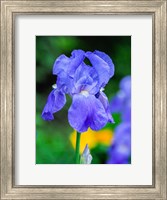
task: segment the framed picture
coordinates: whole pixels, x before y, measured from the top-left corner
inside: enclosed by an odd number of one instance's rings
[[[78,157],[75,152],[76,143],[78,144],[78,154],[83,154],[83,150],[85,153],[78,162],[90,164],[131,164],[131,36],[95,36],[36,36],[36,131],[37,135],[36,142],[36,164],[75,164]],[[70,62],[73,70],[75,66],[71,63],[76,63],[76,70],[66,72],[62,69],[58,68],[63,66],[64,61]],[[118,139],[114,142],[115,139],[113,131],[118,132],[121,128],[121,141],[118,134]],[[55,75],[50,76],[50,70],[45,66],[53,66]],[[50,61],[51,50],[49,46],[55,49],[53,56]],[[46,63],[44,64],[42,55],[47,53],[46,58]],[[127,151],[119,152],[120,145],[126,149]],[[72,55],[69,59],[64,53]],[[108,54],[113,54],[114,58],[110,58]],[[111,151],[107,153],[111,145],[113,143]],[[42,84],[48,82],[48,87]],[[53,107],[57,109],[53,112],[51,111]],[[111,159],[109,154],[115,155]],[[54,58],[58,53],[59,55],[57,59]],[[119,64],[113,62],[118,60]],[[100,80],[103,75],[102,84]],[[78,140],[76,141],[76,136],[79,136]],[[57,106],[52,107],[52,103]],[[54,88],[49,91],[51,86]],[[121,90],[117,91],[119,86]],[[106,59],[106,63],[102,58]],[[99,61],[101,65],[97,65]],[[55,112],[55,120],[53,118]],[[48,128],[48,127],[50,127],[50,134]],[[115,142],[115,150],[113,148]],[[93,123],[96,119],[96,124]],[[125,131],[128,134],[123,134]],[[117,145],[117,140],[120,142]],[[45,144],[48,140],[48,145]],[[85,51],[88,49],[92,51]],[[48,95],[48,101],[46,98]],[[123,139],[122,134],[125,138]]]
[[[54,1],[1,1],[1,152],[1,199],[153,199],[167,199],[166,186],[167,175],[166,170],[166,70],[166,2],[162,0],[156,1]]]

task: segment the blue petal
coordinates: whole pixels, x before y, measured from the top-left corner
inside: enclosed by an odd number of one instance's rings
[[[110,68],[109,75],[110,73],[110,78],[114,75],[114,71],[115,71],[114,65],[112,60],[108,55],[103,52],[96,50],[95,49],[94,53],[104,60],[109,66]]]
[[[110,78],[110,68],[108,64],[101,58],[95,54],[91,52],[87,52],[85,55],[90,61],[93,67],[96,71],[98,75],[99,83],[99,90],[102,86],[103,88],[108,82]]]
[[[49,121],[54,119],[53,113],[54,113],[60,110],[65,105],[66,101],[66,99],[65,94],[60,91],[56,89],[55,89],[53,90],[52,90],[48,97],[47,102],[43,110],[42,114],[42,118],[45,120]]]
[[[53,67],[53,74],[56,75],[60,74],[62,71],[69,71],[69,67],[70,59],[66,56],[64,54],[60,56],[55,60]]]
[[[57,82],[56,82],[58,89],[67,94],[71,94],[71,92],[74,86],[73,79],[73,78],[68,75],[68,74],[63,71],[58,77],[57,75]]]
[[[131,154],[131,124],[129,123],[122,123],[115,129],[115,133],[113,143],[111,147],[109,152],[110,158],[108,162],[108,163],[112,163],[119,164],[119,163],[123,164],[128,163],[128,160]]]
[[[130,148],[131,144],[131,123],[124,122],[122,123],[118,126],[116,127],[115,132],[114,141],[112,142],[117,143],[119,144],[120,143],[126,143],[126,146],[127,144]]]
[[[114,120],[111,114],[111,111],[108,99],[106,95],[104,94],[106,93],[100,92],[99,95],[98,99],[100,100],[105,110],[108,117],[108,122],[113,123],[114,123]]]
[[[131,77],[129,76],[127,76],[123,78],[120,83],[120,90],[116,95],[111,101],[111,107],[112,113],[115,112],[120,112],[123,120],[130,121],[131,117]]]
[[[98,75],[97,74],[95,70],[91,67],[86,65],[87,64],[82,63],[78,68],[75,73],[74,77],[74,81],[75,91],[74,93],[78,93],[82,91],[80,90],[86,90],[92,94],[95,94],[98,90],[98,88],[96,87],[98,83],[97,78]]]
[[[53,67],[53,74],[55,75],[59,75],[62,71],[66,73],[70,76],[73,77],[76,70],[82,62],[84,59],[84,54],[85,52],[81,50],[75,50],[71,53],[72,55],[69,59],[67,56],[63,55],[59,56],[56,60]]]
[[[124,107],[126,103],[126,95],[123,91],[119,91],[116,95],[116,96],[113,97],[110,104],[112,113],[117,112],[115,113],[122,112],[123,112]]]
[[[90,66],[86,65],[83,61],[81,64],[77,69],[75,73],[75,75],[74,79],[76,83],[81,77],[86,76],[90,76],[94,81],[97,80],[98,76],[98,74],[97,74],[95,69]]]
[[[91,95],[89,97],[89,102],[87,102],[87,106],[88,105],[90,109],[89,112],[89,116],[87,120],[88,120],[90,124],[90,128],[93,130],[97,130],[96,131],[101,129],[105,126],[108,121],[108,116],[107,116],[104,108],[102,104],[95,96]]]
[[[120,88],[123,92],[124,90],[124,92],[128,98],[131,98],[131,76],[127,76],[123,78],[120,83]]]
[[[73,128],[79,132],[84,132],[88,129],[88,125],[85,124],[86,119],[88,114],[88,110],[86,106],[87,106],[86,104],[85,97],[83,95],[79,94],[75,95],[74,94],[72,104],[68,111],[68,119],[70,124]]]
[[[73,55],[70,57],[71,61],[70,65],[71,69],[70,72],[70,76],[72,76],[73,77],[77,68],[78,68],[84,59],[85,57],[85,52],[82,50],[74,50],[71,54]]]
[[[131,120],[131,106],[126,106],[124,109],[123,113],[122,114],[122,120],[125,122],[129,122],[130,124]]]
[[[92,95],[85,96],[82,94],[77,94],[73,96],[73,101],[71,106],[68,112],[68,117],[70,125],[79,132],[86,132],[89,127],[93,130],[99,130],[103,127],[104,127],[108,120],[108,118],[107,116],[104,108],[100,101],[94,96]]]

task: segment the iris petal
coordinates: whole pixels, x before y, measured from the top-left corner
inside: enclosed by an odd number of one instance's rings
[[[42,113],[42,117],[44,120],[48,120],[49,121],[54,119],[53,113],[54,113],[60,110],[65,105],[66,101],[66,99],[65,94],[60,91],[56,89],[52,90],[48,97],[47,102],[44,108]]]
[[[61,74],[62,75],[57,77],[57,83],[56,81],[57,86],[59,89],[60,90],[67,94],[71,94],[71,92],[74,86],[73,81],[73,80],[66,72],[62,71]]]
[[[73,96],[73,99],[72,104],[68,111],[68,117],[70,125],[76,130],[80,132],[84,132],[86,131],[88,127],[85,123],[88,113],[88,110],[84,96],[81,94],[77,94]]]
[[[92,67],[88,66],[84,63],[82,63],[78,68],[75,73],[74,77],[74,81],[75,89],[74,87],[75,92],[73,93],[77,93],[81,91],[82,90],[86,90],[90,92],[92,93],[90,94],[96,93],[98,90],[97,85],[98,83],[97,78],[97,74],[96,72]]]
[[[108,121],[112,123],[114,123],[113,116],[112,118],[110,106],[108,100],[107,96],[104,94],[106,93],[100,92],[98,99],[99,99],[104,107],[105,110],[108,117]]]
[[[86,52],[85,56],[89,59],[93,67],[96,71],[98,75],[99,83],[99,90],[102,86],[103,88],[108,82],[110,78],[110,68],[108,64],[101,58],[95,54],[91,52]]]
[[[89,116],[88,120],[90,120],[90,128],[93,130],[99,130],[105,126],[108,121],[108,117],[107,116],[104,108],[102,104],[95,96],[91,95],[89,97],[89,101],[87,105],[89,105],[90,109]]]
[[[99,56],[101,58],[108,64],[110,68],[109,72],[110,74],[110,79],[114,74],[114,70],[115,72],[114,65],[111,58],[106,54],[103,52],[96,50],[95,49],[94,54],[95,54]]]
[[[75,50],[70,54],[72,55],[69,59],[67,56],[63,55],[59,56],[56,60],[53,66],[53,74],[55,75],[59,75],[62,71],[66,73],[70,76],[73,77],[76,70],[84,59],[84,54],[85,52],[81,50]]]
[[[71,61],[70,66],[71,67],[70,74],[69,75],[73,77],[77,68],[78,68],[84,59],[85,57],[85,52],[82,50],[74,50],[71,54],[73,55],[70,57]]]
[[[69,122],[71,126],[79,132],[85,132],[88,128],[89,127],[93,130],[99,130],[103,127],[104,127],[108,120],[108,118],[106,115],[105,109],[101,103],[95,96],[91,95],[86,96],[81,94],[77,94],[73,96],[73,101],[71,107],[69,108],[68,115]]]

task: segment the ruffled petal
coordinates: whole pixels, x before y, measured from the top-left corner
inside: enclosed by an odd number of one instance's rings
[[[111,111],[108,99],[106,95],[104,94],[106,93],[100,92],[98,99],[100,100],[105,110],[108,117],[108,122],[113,123],[114,123],[114,120],[111,114]]]
[[[70,57],[71,61],[70,65],[71,69],[69,73],[69,75],[73,77],[77,68],[78,68],[83,61],[85,57],[85,52],[82,50],[74,50],[71,54],[73,55]]]
[[[60,91],[56,89],[52,90],[48,97],[47,102],[43,110],[42,114],[42,118],[45,120],[49,121],[54,119],[53,113],[54,113],[60,110],[61,109],[62,109],[66,102],[66,99],[65,94]]]
[[[66,56],[64,54],[60,56],[55,60],[53,67],[53,74],[56,75],[60,74],[62,71],[68,72],[69,71],[69,67],[70,59]]]
[[[83,61],[77,69],[75,73],[74,80],[76,83],[81,77],[86,76],[88,76],[92,78],[94,81],[97,80],[98,76],[98,74],[97,74],[95,69],[88,65],[86,65]]]
[[[69,75],[69,76],[73,77],[76,70],[82,62],[84,59],[84,54],[85,52],[81,50],[75,50],[71,53],[72,55],[69,59],[67,56],[63,55],[59,56],[56,60],[53,66],[53,74],[56,75],[61,75],[61,73],[62,71]]]
[[[109,72],[110,76],[110,79],[114,74],[115,68],[112,60],[108,55],[103,52],[96,50],[95,49],[94,54],[95,54],[99,56],[101,58],[108,64],[110,68]]]
[[[102,104],[101,103],[95,96],[91,95],[86,96],[82,94],[77,94],[73,96],[73,101],[71,106],[68,112],[68,117],[70,125],[79,132],[86,132],[89,127],[93,130],[99,130],[103,127],[104,127],[108,120],[105,110]]]
[[[57,77],[57,82],[56,82],[58,89],[67,94],[71,94],[71,92],[74,86],[73,78],[71,78],[68,74],[63,71],[60,73],[62,74]]]
[[[93,67],[96,71],[98,75],[99,86],[99,90],[102,86],[103,88],[108,82],[110,78],[110,68],[108,64],[109,63],[107,63],[101,58],[95,54],[91,52],[86,52],[85,56],[89,59]]]
[[[86,90],[92,94],[92,92],[97,93],[95,92],[99,89],[97,88],[96,87],[98,83],[97,78],[97,74],[95,70],[91,67],[86,65],[87,64],[82,63],[77,69],[74,76],[74,83],[75,89],[74,87],[75,92],[73,93],[78,93],[82,90]]]

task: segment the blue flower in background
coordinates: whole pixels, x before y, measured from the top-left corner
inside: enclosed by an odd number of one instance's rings
[[[114,138],[110,147],[109,150],[108,154],[109,158],[107,162],[109,164],[127,164],[130,162],[131,152],[131,77],[129,76],[125,76],[120,82],[120,89],[114,98],[112,99],[110,104],[112,109],[112,113],[120,113],[122,121],[115,129],[114,132]]]
[[[109,158],[107,162],[109,164],[128,164],[131,154],[131,124],[129,123],[123,122],[125,123],[122,123],[115,129],[113,142],[109,150]]]
[[[71,126],[79,132],[85,132],[89,127],[93,130],[99,130],[106,125],[107,121],[108,122],[114,123],[111,113],[110,107],[107,96],[103,92],[105,86],[108,82],[110,78],[114,75],[114,65],[110,57],[104,53],[99,51],[89,52],[85,52],[81,50],[74,50],[71,54],[70,58],[64,55],[59,56],[55,61],[53,68],[53,74],[57,76],[57,80],[56,84],[50,94],[49,94],[47,102],[43,110],[42,115],[43,120],[53,120],[54,118],[53,114],[58,111],[62,109],[66,102],[66,98],[65,94],[71,95],[72,99],[72,104],[69,109],[68,114],[68,119]],[[89,59],[92,66],[86,65],[84,61],[85,58]]]
[[[112,113],[121,113],[122,120],[125,121],[130,121],[131,119],[131,76],[125,76],[120,82],[120,89],[116,95],[110,102],[111,108]]]

